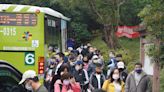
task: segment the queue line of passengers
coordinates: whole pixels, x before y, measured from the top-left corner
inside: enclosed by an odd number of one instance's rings
[[[45,75],[44,85],[47,89],[47,91],[35,91],[38,92],[151,92],[150,80],[149,76],[144,73],[142,69],[142,64],[140,63],[136,63],[135,65],[135,69],[130,74],[129,72],[129,77],[124,63],[122,59],[122,55],[120,54],[119,54],[115,56],[115,53],[111,51],[109,54],[110,59],[109,59],[107,67],[108,69],[107,74],[104,74],[103,68],[107,66],[105,66],[103,58],[99,50],[97,50],[91,46],[90,45],[88,46],[80,47],[75,50],[72,48],[68,48],[68,51],[64,54],[61,52],[55,53],[57,54],[52,54],[54,50],[50,51],[51,54],[49,60],[47,60],[47,64],[48,66]]]

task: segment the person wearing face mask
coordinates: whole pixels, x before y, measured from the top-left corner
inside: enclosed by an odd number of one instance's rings
[[[73,53],[71,53],[68,58],[68,62],[67,63],[69,67],[69,70],[71,71],[69,71],[71,75],[75,69],[75,65],[76,57]]]
[[[86,71],[88,70],[89,62],[88,56],[87,55],[83,57],[83,62],[84,66],[83,66]]]
[[[86,91],[88,88],[89,83],[89,79],[87,71],[84,69],[83,68],[83,61],[77,61],[75,67],[75,71],[73,73],[74,78],[75,76],[76,81],[80,83],[82,90],[86,92]]]
[[[55,65],[56,67],[55,62],[55,58],[53,56],[50,62],[49,66],[46,70],[44,76],[45,81],[44,79],[44,85],[48,90],[49,91],[50,91],[50,87],[53,75],[54,75],[55,69]]]
[[[109,59],[107,67],[108,67],[107,73],[107,77],[109,77],[111,72],[114,68],[116,68],[117,61],[115,57],[115,52],[114,51],[110,51],[109,54]]]
[[[117,68],[119,69],[120,75],[120,79],[125,82],[128,75],[128,71],[126,69],[125,65],[123,61],[121,61],[117,63]]]
[[[33,70],[28,70],[26,71],[25,71],[20,82],[18,83],[20,84],[24,83],[25,84],[25,88],[30,91],[35,92],[48,92],[48,90],[40,83],[35,71]]]
[[[57,80],[60,79],[63,74],[68,73],[70,72],[69,67],[66,63],[62,65],[59,69],[57,73],[57,75],[54,75],[50,84],[50,92],[54,92],[54,85]]]
[[[54,92],[80,92],[81,88],[80,89],[80,84],[79,83],[75,81],[74,77],[72,76],[68,73],[63,73],[65,74],[62,74],[60,79],[58,79],[54,85]]]
[[[97,55],[93,55],[93,56],[90,63],[89,64],[87,71],[89,76],[89,78],[94,71],[95,73],[96,64],[99,63],[104,64],[101,62],[103,62]]]
[[[125,82],[121,81],[119,73],[119,71],[116,67],[114,70],[113,68],[113,72],[112,70],[110,77],[109,75],[109,79],[104,82],[103,85],[102,89],[107,92],[124,92],[124,83]],[[128,91],[131,92],[133,91]]]
[[[55,57],[56,59],[56,63],[57,63],[55,71],[55,74],[56,76],[59,69],[62,65],[64,62],[64,54],[62,52],[58,52],[60,53],[57,53]]]
[[[122,54],[117,54],[116,57],[117,62],[122,61]]]
[[[105,80],[105,76],[102,72],[102,65],[98,63],[97,65],[96,63],[96,70],[95,68],[96,71],[95,72],[91,74],[90,81],[90,86],[91,90],[100,89],[101,89],[103,84]]]
[[[126,92],[152,92],[151,83],[150,77],[142,70],[142,64],[140,63],[136,63],[135,66],[134,72],[133,70],[128,76],[126,80],[125,91]]]

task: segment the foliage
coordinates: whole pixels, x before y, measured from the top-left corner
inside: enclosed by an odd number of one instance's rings
[[[162,49],[164,45],[162,45],[164,41],[164,24],[163,26],[164,22],[164,1],[162,0],[151,0],[151,3],[146,6],[145,7],[139,14],[139,15],[142,19],[143,20],[143,24],[145,24],[147,29],[146,29],[148,34],[148,38],[153,44],[153,45],[149,47],[149,51],[148,54],[151,58],[152,57],[154,64],[154,68],[155,66],[154,71],[155,71],[153,77],[153,91],[155,92],[159,92],[160,85],[160,81],[158,80],[160,75],[159,74],[160,70],[160,66],[162,66],[162,63],[160,63],[164,61],[164,59],[162,58],[160,58],[164,56],[164,54],[162,50]]]
[[[77,42],[80,44],[81,43],[85,43],[85,42],[90,40],[91,38],[91,34],[89,31],[88,33],[87,26],[88,25],[75,22],[72,22],[71,24],[72,28],[76,31],[74,31],[75,33],[74,37],[75,37]]]
[[[90,33],[87,34],[90,34],[91,33],[88,31],[93,31],[98,29],[101,30],[109,29],[107,33],[104,33],[105,36],[110,36],[113,41],[114,42],[118,42],[114,40],[115,37],[114,32],[110,32],[112,31],[116,31],[116,27],[118,24],[125,25],[135,25],[139,23],[140,21],[140,19],[136,16],[139,11],[145,6],[145,4],[150,2],[152,0],[1,0],[0,2],[3,3],[23,4],[35,5],[40,6],[49,7],[60,12],[71,19],[70,24],[71,25],[70,29],[72,30],[72,23],[76,23],[78,24],[80,23],[86,25],[87,29],[87,31],[85,31]],[[106,28],[105,29],[105,24],[108,27]],[[108,37],[106,38],[109,38],[108,40],[111,38]],[[105,31],[101,31],[102,33]],[[80,38],[76,38],[74,39],[78,39]],[[86,28],[82,28],[85,29],[86,29]]]
[[[102,26],[103,24],[103,32],[105,39],[106,42],[109,48],[116,49],[118,47],[118,43],[117,39],[115,35],[116,27],[118,26],[119,20],[119,9],[120,5],[121,5],[126,1],[124,0],[86,0],[86,1],[90,7],[92,14],[92,16],[95,16],[95,20],[97,20]]]
[[[89,32],[90,26],[91,23],[96,24],[95,21],[92,20],[92,18],[89,14],[89,12],[86,5],[82,0],[77,0],[79,1],[75,0],[52,0],[51,6],[52,5],[56,4],[60,7],[59,12],[63,13],[66,16],[70,18],[71,18],[70,25],[70,30],[72,30],[67,34],[70,35],[72,36],[70,37],[72,37],[76,39],[77,43],[79,43],[79,44],[83,42],[84,43],[90,40],[91,38],[91,32]],[[73,35],[71,35],[71,34],[74,33]],[[70,34],[69,33],[72,33]]]
[[[164,4],[163,0],[152,0],[152,2],[146,6],[145,7],[139,14],[139,16],[143,19],[143,23],[147,26],[147,31],[149,34],[148,39],[150,39],[154,45],[150,46],[149,49],[149,56],[153,57],[154,59],[154,61],[163,61],[162,56],[163,58],[164,54],[162,51],[163,45],[160,44],[163,44],[164,40],[164,25],[163,27],[164,21]]]
[[[140,40],[138,39],[132,39],[124,38],[120,38],[119,40],[119,44],[120,43],[122,47],[117,51],[117,53],[121,53],[123,55],[123,59],[125,63],[128,67],[127,66],[128,71],[132,71],[132,69],[133,69],[136,62],[141,62],[139,61],[140,57],[139,59],[140,51]]]
[[[126,65],[129,72],[133,70],[134,66],[133,65],[137,62],[139,62],[139,49],[140,51],[139,47],[140,49],[139,39],[132,39],[124,38],[120,38],[119,40],[119,44],[120,43],[122,47],[120,49],[116,50],[116,54],[122,54],[123,56],[123,60],[124,60]],[[107,61],[109,60],[109,54],[108,56],[109,51],[114,51],[111,49],[109,49],[105,43],[101,38],[102,35],[98,34],[100,35],[96,35],[98,36],[94,38],[90,43],[94,46],[100,50],[101,50],[101,52],[106,62]]]
[[[137,16],[138,13],[143,9],[146,4],[150,3],[151,0],[126,0],[126,2],[121,6],[120,7],[120,25],[126,25],[130,26],[139,25],[141,21],[140,17]]]

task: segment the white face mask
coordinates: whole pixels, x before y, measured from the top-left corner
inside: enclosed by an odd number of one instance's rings
[[[80,66],[78,65],[76,65],[75,68],[77,71],[80,70]]]
[[[70,81],[69,83],[69,80],[63,80],[63,84],[65,85],[69,85]]]
[[[112,78],[115,80],[118,80],[119,78],[119,74],[113,74]]]
[[[70,65],[73,66],[76,64],[74,62],[70,62]]]
[[[33,90],[31,85],[28,83],[26,83],[25,86],[26,89],[30,91],[32,91]]]
[[[93,63],[98,63],[98,60],[93,60]]]

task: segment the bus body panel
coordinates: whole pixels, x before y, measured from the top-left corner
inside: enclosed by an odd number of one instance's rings
[[[44,13],[38,13],[40,14],[36,14],[37,18],[37,25],[35,26],[0,26],[0,31],[1,29],[0,36],[0,60],[4,60],[8,62],[18,69],[20,71],[23,73],[25,71],[29,69],[35,70],[38,74],[38,61],[39,57],[44,57]],[[34,63],[35,64],[31,63],[24,63],[29,60],[29,62],[31,61],[33,57],[34,57]],[[20,12],[16,14],[23,14],[27,12],[25,12]],[[34,55],[27,55],[31,53]]]
[[[49,8],[25,5],[2,4],[0,4],[0,5],[0,59],[9,63],[23,73],[25,71],[29,69],[35,70],[39,75],[39,77],[43,77],[43,71],[41,74],[40,69],[45,70],[45,67],[42,67],[43,63],[45,63],[50,58],[48,54],[48,45],[52,45],[56,48],[54,49],[59,49],[64,52],[66,47],[65,45],[67,37],[67,23],[70,19],[64,16],[60,13]],[[37,20],[36,25],[30,24],[27,25],[23,24],[17,25],[13,24],[18,22],[19,20],[20,15],[24,16],[29,15],[29,21],[31,21],[36,18]],[[17,16],[14,14],[18,14],[18,21],[17,18],[13,20],[13,16]],[[9,24],[7,20],[8,16],[10,16],[10,22]],[[27,19],[23,19],[24,22]],[[3,19],[5,22],[7,23],[3,23]],[[12,22],[15,21],[17,22]]]

